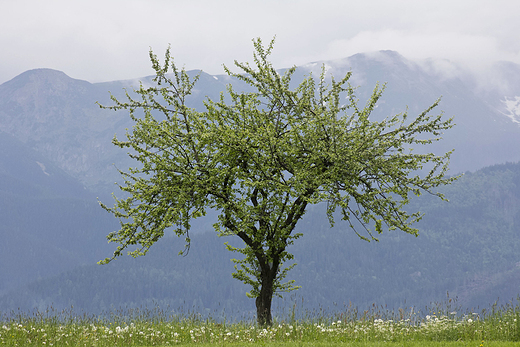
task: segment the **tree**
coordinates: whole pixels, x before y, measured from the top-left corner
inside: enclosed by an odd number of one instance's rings
[[[446,176],[451,151],[441,156],[412,152],[411,146],[429,144],[440,139],[443,131],[452,127],[452,119],[443,120],[441,115],[431,116],[430,111],[439,104],[439,100],[414,119],[408,120],[407,112],[378,121],[369,118],[385,87],[376,86],[364,109],[359,107],[354,88],[349,85],[350,72],[338,82],[332,77],[328,80],[324,67],[318,82],[312,75],[304,79],[295,89],[291,89],[291,80],[296,68],[288,69],[282,76],[275,70],[268,58],[273,48],[274,40],[265,48],[259,38],[254,43],[254,66],[234,61],[240,72],[236,73],[224,66],[227,74],[251,87],[250,92],[238,92],[230,85],[217,101],[206,99],[204,113],[187,107],[186,101],[199,77],[191,81],[186,71],[178,69],[167,49],[164,64],[150,51],[151,62],[156,73],[154,86],[134,90],[141,99],[128,95],[124,103],[112,97],[116,105],[105,108],[128,110],[135,125],[125,141],[114,138],[113,144],[131,150],[130,156],[140,162],[140,166],[121,173],[125,179],[120,189],[128,195],[124,199],[115,198],[114,207],[101,206],[120,219],[120,230],[108,234],[108,240],[119,244],[112,257],[100,262],[106,263],[121,255],[124,249],[136,247],[128,253],[135,257],[143,254],[171,228],[186,240],[186,252],[189,248],[190,221],[204,215],[209,208],[219,212],[218,222],[213,226],[220,236],[237,235],[243,242],[243,248],[227,245],[227,249],[241,253],[243,258],[236,261],[234,277],[252,286],[248,296],[256,299],[258,325],[264,326],[272,324],[271,303],[273,295],[296,289],[292,281],[282,282],[292,266],[283,267],[284,262],[293,258],[286,248],[302,235],[293,231],[309,205],[325,202],[331,227],[338,216],[347,222],[361,239],[371,241],[385,229],[398,229],[417,236],[418,230],[411,225],[422,217],[419,212],[409,213],[403,209],[412,196],[427,192],[443,197],[432,189],[452,182],[455,178]],[[430,166],[423,178],[418,172],[426,164]],[[136,109],[145,112],[142,116],[136,115]],[[431,138],[421,138],[424,133]]]

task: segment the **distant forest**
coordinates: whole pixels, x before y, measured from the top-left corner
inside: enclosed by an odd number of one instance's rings
[[[421,308],[435,301],[443,301],[448,293],[463,308],[485,308],[498,299],[500,304],[516,298],[520,291],[520,163],[509,163],[485,168],[473,173],[467,173],[452,185],[442,189],[449,203],[428,195],[414,199],[408,208],[426,213],[419,225],[420,235],[415,237],[399,231],[385,232],[378,242],[363,242],[343,222],[330,229],[323,206],[312,206],[296,229],[304,234],[290,249],[295,255],[296,266],[288,275],[302,288],[274,302],[274,310],[289,310],[295,305],[301,310],[339,310],[346,305],[353,305],[363,309],[374,304],[389,308],[417,306]],[[249,314],[254,311],[254,301],[244,295],[249,289],[231,277],[233,263],[229,260],[236,255],[225,250],[224,242],[238,242],[234,237],[219,238],[211,230],[211,217],[196,224],[190,251],[186,257],[177,256],[184,243],[173,236],[167,237],[152,248],[148,255],[136,259],[124,257],[104,266],[94,264],[93,256],[98,260],[111,254],[108,246],[99,247],[102,236],[118,225],[94,203],[71,202],[70,198],[46,198],[45,203],[49,210],[41,210],[34,220],[44,225],[50,223],[49,214],[60,213],[62,226],[53,226],[56,231],[76,228],[73,247],[63,240],[70,240],[71,234],[53,234],[55,250],[41,255],[43,263],[46,257],[65,261],[81,254],[90,264],[52,275],[41,270],[41,278],[21,287],[5,291],[0,298],[0,311],[55,308],[59,309],[73,306],[75,310],[96,313],[113,309],[157,306],[177,310],[236,315]],[[40,241],[26,240],[27,247],[37,248],[37,242],[45,242],[46,237]],[[19,200],[21,206],[37,202]],[[2,275],[16,276],[16,272],[6,273]]]

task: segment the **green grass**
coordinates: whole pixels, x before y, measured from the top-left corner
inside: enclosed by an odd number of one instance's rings
[[[326,347],[330,346],[353,347],[435,347],[472,347],[476,346],[495,347],[511,347],[513,346],[518,347],[519,343],[513,342],[495,341],[484,343],[481,341],[457,341],[453,342],[439,341],[414,341],[392,342],[376,342],[346,342],[342,343],[304,342],[273,342],[265,344],[265,346],[286,347]],[[221,345],[230,346],[243,346],[243,343],[229,343]],[[219,344],[204,343],[202,344],[197,344],[197,346],[215,346]],[[188,344],[181,344],[180,346],[188,346]]]
[[[0,345],[13,346],[180,346],[188,345],[207,346],[233,346],[246,345],[269,346],[473,346],[520,346],[520,306],[509,305],[499,309],[493,308],[486,312],[461,314],[437,307],[429,310],[429,315],[418,314],[412,309],[393,312],[372,310],[361,313],[348,309],[332,317],[308,317],[301,320],[292,319],[278,320],[270,328],[262,329],[250,321],[229,323],[200,318],[196,315],[188,316],[167,315],[153,311],[128,310],[101,316],[77,316],[71,311],[54,312],[52,309],[42,313],[36,311],[30,315],[21,313],[0,316]]]

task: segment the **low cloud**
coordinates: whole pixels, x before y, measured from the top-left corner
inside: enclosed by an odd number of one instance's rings
[[[268,42],[276,34],[277,42],[272,59],[276,67],[299,65],[314,61],[344,58],[353,54],[382,50],[394,50],[411,60],[445,59],[482,72],[492,61],[507,60],[520,63],[520,42],[517,38],[520,28],[515,1],[505,0],[473,0],[424,2],[412,0],[348,2],[341,0],[324,0],[318,4],[309,0],[268,0],[261,2],[234,0],[195,0],[188,2],[177,2],[161,0],[127,0],[76,2],[57,0],[42,2],[19,0],[3,5],[0,15],[0,84],[26,70],[39,67],[56,68],[75,78],[85,79],[92,82],[140,77],[152,73],[147,53],[150,47],[161,57],[169,43],[178,64],[189,69],[200,69],[213,74],[222,73],[222,64],[231,65],[234,60],[251,61],[251,39],[259,37]]]

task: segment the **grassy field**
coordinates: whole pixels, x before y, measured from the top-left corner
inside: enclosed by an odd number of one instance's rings
[[[376,309],[360,313],[355,310],[347,310],[332,317],[316,317],[299,320],[293,319],[277,320],[271,328],[260,328],[252,322],[225,322],[186,316],[160,314],[156,312],[134,310],[117,312],[99,317],[73,314],[72,310],[59,312],[51,310],[44,312],[2,314],[0,318],[0,345],[13,346],[177,346],[189,345],[206,346],[212,345],[229,346],[249,345],[272,346],[449,346],[520,346],[520,306],[509,305],[498,309],[493,307],[488,311],[459,313],[447,310],[431,309],[429,314],[418,314],[412,308],[395,312],[381,312]]]

